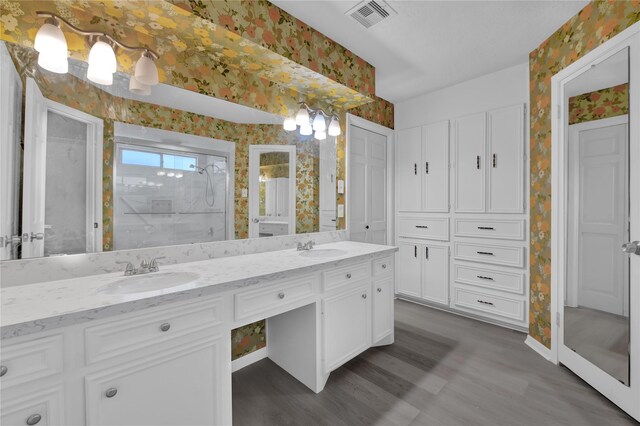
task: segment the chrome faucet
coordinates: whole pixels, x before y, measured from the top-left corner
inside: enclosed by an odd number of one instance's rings
[[[315,243],[313,240],[310,240],[306,243],[304,243],[298,242],[297,247],[297,251],[303,251],[310,250],[314,247]]]
[[[118,263],[126,263],[124,274],[126,276],[130,276],[150,273],[159,271],[159,266],[156,259],[162,259],[163,257],[159,258],[152,258],[149,262],[145,259],[142,260],[139,267],[135,268],[131,262],[115,262]]]

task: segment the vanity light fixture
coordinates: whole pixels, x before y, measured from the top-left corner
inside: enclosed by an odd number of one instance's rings
[[[139,51],[141,55],[135,66],[135,72],[131,79],[129,87],[133,93],[144,95],[150,94],[150,87],[159,83],[158,71],[154,61],[158,59],[160,55],[145,47],[138,47],[125,45],[106,33],[82,30],[54,13],[39,11],[35,14],[41,18],[46,18],[45,22],[37,32],[33,48],[38,52],[38,64],[43,68],[53,72],[62,73],[68,72],[68,54],[67,43],[61,28],[61,24],[76,33],[87,38],[91,49],[89,53],[89,67],[87,73],[87,78],[96,83],[110,86],[113,82],[113,75],[117,70],[116,50]]]
[[[314,131],[319,132],[317,131],[324,132],[326,129],[326,125],[322,110],[318,110],[315,115],[313,122],[313,126],[312,126]]]
[[[310,119],[308,109],[307,111],[306,105],[303,104],[299,110],[296,115],[295,120],[296,125],[300,126],[304,126],[308,124]]]
[[[337,117],[333,116],[329,125],[328,132],[329,136],[338,136],[341,134],[341,130],[339,121]]]
[[[318,140],[325,140],[327,136],[327,133],[324,131],[315,131],[314,137]]]
[[[313,134],[313,130],[311,124],[307,123],[306,124],[301,126],[300,129],[300,134],[304,136],[308,136],[312,134]]]
[[[284,120],[283,127],[285,131],[295,131],[298,125],[300,128],[300,134],[306,136],[312,135],[315,131],[315,138],[319,140],[324,140],[327,136],[327,132],[331,136],[337,136],[341,134],[340,124],[337,115],[325,113],[322,109],[313,109],[301,101],[300,106],[295,118],[289,117]],[[310,120],[311,114],[314,117],[312,121]],[[327,120],[329,120],[329,125],[327,128]]]
[[[283,125],[285,131],[295,131],[297,126],[296,121],[296,119],[292,117],[289,117],[285,119]]]

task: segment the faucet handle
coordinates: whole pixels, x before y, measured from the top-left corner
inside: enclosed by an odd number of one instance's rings
[[[159,271],[159,267],[157,261],[158,258],[153,258],[150,262],[148,268],[150,272],[155,272]]]
[[[124,275],[125,273],[125,276],[135,275],[136,273],[135,267],[134,266],[131,262],[127,261],[117,261],[114,263],[119,264],[126,264],[125,270]]]
[[[149,267],[149,263],[146,259],[142,259],[140,265],[141,268],[145,268],[145,269]]]

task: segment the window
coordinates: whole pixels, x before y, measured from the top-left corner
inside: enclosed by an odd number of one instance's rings
[[[194,171],[197,164],[197,157],[184,156],[147,151],[142,151],[130,149],[122,149],[122,164],[155,167],[170,169],[190,171]]]
[[[176,155],[168,154],[163,154],[163,168],[168,169],[184,170],[188,171],[189,170],[194,171],[197,161],[195,157],[180,156]]]

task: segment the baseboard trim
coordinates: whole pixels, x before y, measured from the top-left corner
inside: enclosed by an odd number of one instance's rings
[[[548,361],[552,362],[551,350],[535,339],[531,335],[527,335],[524,343],[537,353]]]
[[[267,347],[264,347],[241,357],[237,359],[232,361],[232,372],[236,372],[245,367],[261,360],[268,357],[268,352]]]

